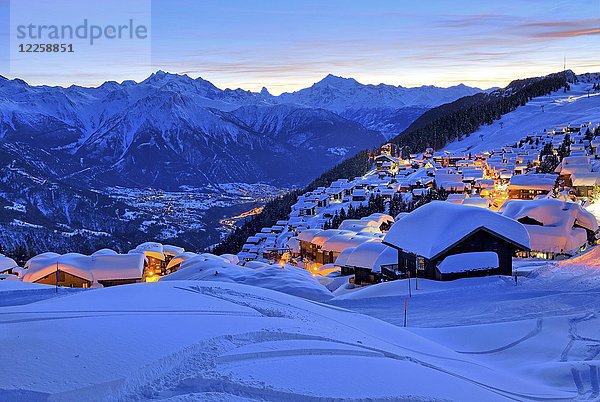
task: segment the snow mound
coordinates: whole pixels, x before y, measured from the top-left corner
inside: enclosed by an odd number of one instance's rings
[[[592,268],[600,268],[600,246],[594,246],[582,254],[567,260],[562,261],[557,264],[560,266],[566,266],[564,267],[573,266],[584,266]]]
[[[494,252],[468,252],[447,256],[437,267],[441,273],[446,273],[461,272],[475,270],[481,270],[497,268],[499,267],[498,255]]]
[[[23,282],[19,280],[0,280],[0,292],[5,292],[17,290],[53,289],[55,288],[53,286],[42,284]]]
[[[325,301],[331,299],[332,295],[327,288],[320,283],[307,271],[287,264],[283,269],[278,265],[269,265],[255,269],[232,264],[221,257],[202,255],[183,262],[181,268],[176,272],[161,278],[160,281],[189,280],[231,282],[265,288],[316,301]]]
[[[509,200],[501,208],[503,215],[516,220],[528,219],[532,224],[523,223],[529,234],[531,249],[535,251],[558,252],[575,252],[587,242],[587,233],[585,229],[595,232],[599,227],[593,214],[585,210],[578,203],[566,202],[556,199],[539,199],[537,200]]]

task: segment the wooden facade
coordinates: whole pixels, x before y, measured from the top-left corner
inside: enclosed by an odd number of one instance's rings
[[[105,287],[106,287],[129,284],[137,283],[141,281],[141,279],[114,279],[110,280],[101,280],[97,282],[99,283]]]
[[[55,271],[35,281],[35,283],[50,285],[57,285],[62,287],[85,288],[90,287],[92,283],[88,280],[71,274],[67,272],[63,271],[59,269],[58,272]]]
[[[544,195],[548,194],[549,190],[545,189],[509,189],[509,198],[511,199],[532,200],[539,195]]]
[[[594,190],[594,186],[572,186],[575,193],[577,197],[586,198],[591,198],[593,194]]]
[[[483,227],[476,230],[438,254],[429,259],[404,250],[398,250],[398,264],[396,273],[402,276],[410,274],[413,278],[417,273],[417,265],[420,268],[418,273],[419,277],[436,280],[451,280],[464,277],[492,275],[512,275],[512,257],[517,251],[522,250],[522,247]],[[468,271],[444,274],[437,269],[437,265],[450,255],[472,252],[482,252],[485,251],[494,251],[498,256],[499,267],[496,269],[491,269],[480,271]],[[382,270],[383,274],[390,275],[389,270]],[[391,243],[386,245],[394,247]]]
[[[354,279],[353,283],[358,286],[380,283],[382,280],[382,275],[371,271],[371,269],[365,268],[360,268],[356,267],[358,268],[353,268],[351,273],[347,273],[344,275],[354,274]],[[344,274],[342,271],[342,276]]]

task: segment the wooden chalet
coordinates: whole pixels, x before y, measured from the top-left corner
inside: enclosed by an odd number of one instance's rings
[[[529,236],[524,226],[518,222],[486,209],[454,204],[445,202],[434,201],[417,209],[393,224],[382,243],[396,249],[398,253],[398,262],[394,272],[383,272],[389,276],[415,275],[436,280],[446,280],[471,276],[494,275],[512,275],[512,257],[518,250],[529,250]],[[494,252],[498,259],[498,267],[477,267],[469,269],[458,269],[454,272],[441,272],[439,267],[446,258],[453,255],[480,252]]]

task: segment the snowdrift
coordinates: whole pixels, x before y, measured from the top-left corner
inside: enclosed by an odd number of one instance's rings
[[[331,299],[332,295],[327,288],[319,283],[308,271],[289,265],[282,268],[278,265],[273,265],[257,268],[250,268],[232,264],[226,258],[205,254],[187,260],[183,262],[180,269],[176,272],[161,278],[160,281],[186,280],[232,282],[265,288],[316,301],[325,301]]]

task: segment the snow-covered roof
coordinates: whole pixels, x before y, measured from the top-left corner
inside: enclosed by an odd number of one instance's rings
[[[96,255],[89,256],[73,253],[62,255],[31,259],[29,267],[23,276],[23,281],[28,282],[34,282],[56,271],[58,264],[58,269],[62,271],[92,282],[107,280],[134,279],[141,279],[143,275],[145,256],[141,253],[119,254],[114,255],[108,254]]]
[[[494,180],[492,179],[476,179],[474,186],[474,187],[481,188],[486,188],[493,187],[494,185]]]
[[[191,252],[183,252],[172,258],[169,262],[167,266],[167,269],[171,269],[176,266],[180,264],[184,261],[197,256],[198,254]]]
[[[239,264],[240,261],[238,256],[234,254],[221,254],[219,257],[223,258],[227,260],[233,264]]]
[[[300,241],[311,242],[314,237],[320,232],[323,230],[319,229],[308,229],[301,232],[297,235],[297,239]]]
[[[490,200],[488,198],[482,197],[475,197],[477,196],[473,197],[467,198],[462,201],[462,205],[474,206],[476,207],[489,208],[490,204]]]
[[[338,266],[346,266],[347,264],[348,259],[353,251],[355,250],[355,247],[349,247],[342,251],[338,256],[335,261],[335,265]]]
[[[14,268],[18,266],[16,262],[13,259],[0,254],[0,272],[6,271]]]
[[[244,267],[222,260],[207,257],[203,259],[199,258],[186,261],[185,266],[174,273],[160,278],[160,282],[174,280],[190,280],[232,282],[270,289],[317,301],[324,301],[331,299],[331,293],[322,285],[306,270],[288,265],[282,269],[279,265],[270,265],[255,261],[247,263]],[[256,269],[248,269],[249,265],[256,265]]]
[[[370,233],[375,233],[380,234],[382,233],[380,229],[376,227],[366,226],[364,227],[356,227],[355,229],[357,234]]]
[[[497,254],[494,252],[486,251],[488,252],[472,252],[450,255],[437,265],[437,269],[442,273],[451,273],[478,270],[482,270],[499,267],[499,262]]]
[[[462,191],[463,191],[468,187],[466,183],[460,182],[436,182],[438,187],[438,188],[442,188],[447,190]]]
[[[163,250],[164,254],[174,256],[178,255],[186,251],[185,250],[185,249],[181,247],[173,245],[163,245]]]
[[[91,256],[92,262],[90,270],[91,270],[93,281],[128,279],[141,279],[143,275],[145,257],[140,254],[118,254],[116,255],[111,255]],[[61,263],[59,259],[59,268]]]
[[[380,223],[376,220],[351,219],[346,219],[339,225],[339,229],[344,230],[356,229],[356,227],[363,227],[367,226],[378,227],[380,226]]]
[[[529,237],[527,231],[523,225],[516,221],[484,208],[477,208],[440,201],[433,201],[418,208],[394,224],[384,238],[383,242],[393,247],[431,259],[436,257],[456,243],[477,230],[482,228],[501,237],[523,249],[529,249]]]
[[[463,203],[464,200],[468,198],[468,195],[464,193],[460,193],[456,194],[449,194],[446,200],[448,202],[459,204]]]
[[[576,187],[579,186],[588,186],[592,187],[596,184],[600,184],[600,172],[592,172],[588,173],[576,173],[572,174],[571,179],[572,185]]]
[[[381,267],[384,265],[392,265],[398,263],[398,253],[396,249],[390,247],[386,247],[383,252],[379,254],[373,265],[372,271],[377,272],[381,272]]]
[[[411,191],[411,195],[412,194],[415,196],[422,196],[427,194],[430,192],[430,188],[426,187],[428,188],[416,188]]]
[[[394,218],[391,215],[383,213],[374,213],[366,217],[360,219],[363,220],[375,220],[379,222],[380,223],[390,222],[394,222]]]
[[[92,256],[103,255],[114,255],[119,254],[114,250],[106,248],[104,248],[99,250],[98,250],[91,254]]]
[[[245,262],[244,267],[252,269],[261,269],[265,268],[270,265],[269,264],[259,261],[250,261],[246,263]]]
[[[567,156],[562,159],[561,164],[563,166],[569,165],[572,164],[589,164],[590,160],[590,156]]]
[[[352,236],[346,235],[338,235],[332,237],[325,242],[322,247],[323,251],[341,252],[347,248],[356,247],[361,244],[368,241],[373,241],[376,239],[374,237],[370,237],[363,235],[356,235]]]
[[[563,175],[571,175],[577,173],[586,173],[591,171],[591,166],[588,164],[570,164],[565,166],[560,170],[560,174]]]
[[[375,262],[378,256],[383,252],[390,247],[385,245],[380,242],[366,242],[357,246],[347,259],[346,266],[370,269],[372,270]]]
[[[246,239],[246,243],[249,244],[256,244],[260,242],[260,238],[257,236],[250,236]]]
[[[462,175],[461,175],[457,173],[448,173],[436,172],[435,174],[435,178],[436,182],[462,182]]]
[[[526,190],[531,189],[547,191],[551,191],[554,187],[557,179],[557,175],[551,174],[525,174],[521,175],[515,175],[511,177],[509,184],[509,189],[518,190]]]
[[[345,230],[331,229],[326,229],[328,230],[323,230],[316,234],[311,241],[311,243],[321,248],[325,242],[332,237],[342,234],[355,234],[355,232],[350,232]]]
[[[165,260],[163,245],[159,243],[155,242],[146,242],[139,245],[134,249],[129,251],[129,253],[142,253],[149,257],[155,258],[161,260]]]
[[[53,252],[45,252],[40,254],[39,254],[29,259],[25,264],[25,268],[29,268],[30,264],[37,259],[42,259],[50,257],[58,257],[60,254]]]
[[[462,171],[463,180],[473,180],[482,179],[484,175],[484,173],[482,169],[476,168],[463,168]]]
[[[299,253],[300,251],[300,243],[297,237],[292,237],[288,239],[287,244],[289,248],[292,253]]]
[[[575,251],[587,242],[587,234],[584,228],[594,232],[598,229],[598,223],[594,215],[584,209],[578,203],[566,202],[556,199],[543,199],[527,201],[523,200],[509,200],[501,208],[503,215],[517,220],[527,218],[534,220],[542,224],[524,224],[530,236],[530,248],[535,251],[554,252],[568,252]]]

